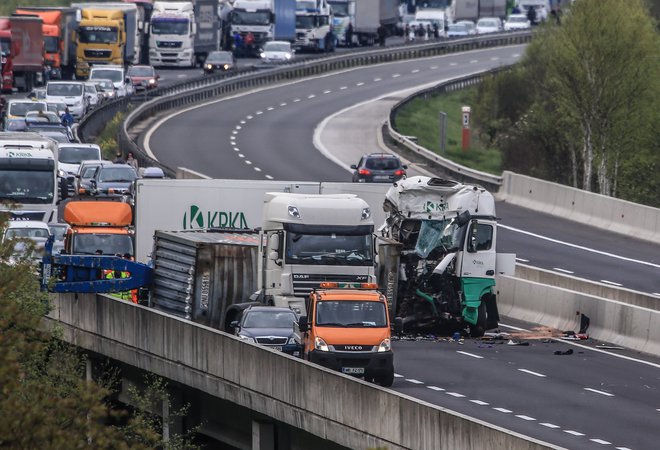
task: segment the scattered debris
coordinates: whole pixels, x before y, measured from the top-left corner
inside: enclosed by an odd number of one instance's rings
[[[528,346],[530,345],[529,342],[523,342],[511,339],[510,338],[506,345],[517,346]]]
[[[569,349],[564,351],[558,350],[554,352],[554,355],[570,355],[574,353],[573,349]]]
[[[617,350],[624,350],[624,347],[609,345],[603,344],[600,344],[595,346],[595,347],[600,349]]]

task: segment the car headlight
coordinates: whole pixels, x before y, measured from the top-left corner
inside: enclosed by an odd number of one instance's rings
[[[152,85],[156,83],[156,80],[154,79],[150,79],[149,81],[149,85],[150,84]]]
[[[229,65],[228,64],[224,64],[224,70],[228,70],[229,69]]]
[[[213,67],[213,65],[211,64],[207,64],[206,67],[207,69],[211,70]]]
[[[260,57],[263,59],[267,58],[266,57],[265,53],[260,53]]]
[[[322,351],[326,352],[329,351],[328,345],[326,343],[323,339],[319,337],[315,337],[314,344],[316,350]]]
[[[285,56],[285,59],[290,60],[292,57],[292,55],[287,53]]]
[[[389,338],[385,338],[380,344],[378,348],[378,352],[386,352],[391,350],[391,342]]]
[[[239,335],[239,338],[246,341],[247,342],[255,343],[255,339],[251,337],[243,335]]]

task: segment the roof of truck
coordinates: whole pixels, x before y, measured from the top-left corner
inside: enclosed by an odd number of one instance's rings
[[[66,204],[64,208],[64,221],[74,226],[85,227],[94,226],[125,227],[131,225],[132,221],[132,211],[129,204],[115,201],[71,201]]]

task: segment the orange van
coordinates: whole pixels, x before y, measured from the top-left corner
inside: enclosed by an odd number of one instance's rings
[[[303,358],[323,366],[343,373],[361,377],[387,387],[392,385],[394,378],[393,355],[391,347],[391,329],[386,298],[378,289],[375,283],[348,284],[323,282],[319,290],[312,291],[306,301],[307,316],[299,317],[296,336],[302,347]],[[397,330],[401,324],[397,320]]]

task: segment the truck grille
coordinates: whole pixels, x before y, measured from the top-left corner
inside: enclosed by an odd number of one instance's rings
[[[182,44],[182,42],[170,41],[157,41],[157,47],[162,48],[181,48]]]
[[[293,274],[293,286],[294,296],[299,297],[306,297],[311,291],[311,290],[320,288],[320,283],[325,281],[332,282],[338,282],[361,283],[370,281],[369,275],[356,275],[322,274]]]
[[[285,345],[288,339],[287,338],[273,337],[257,337],[256,340],[257,343],[267,345]]]
[[[84,53],[86,57],[95,58],[110,58],[111,54],[111,50],[102,50],[86,49],[85,48]]]

